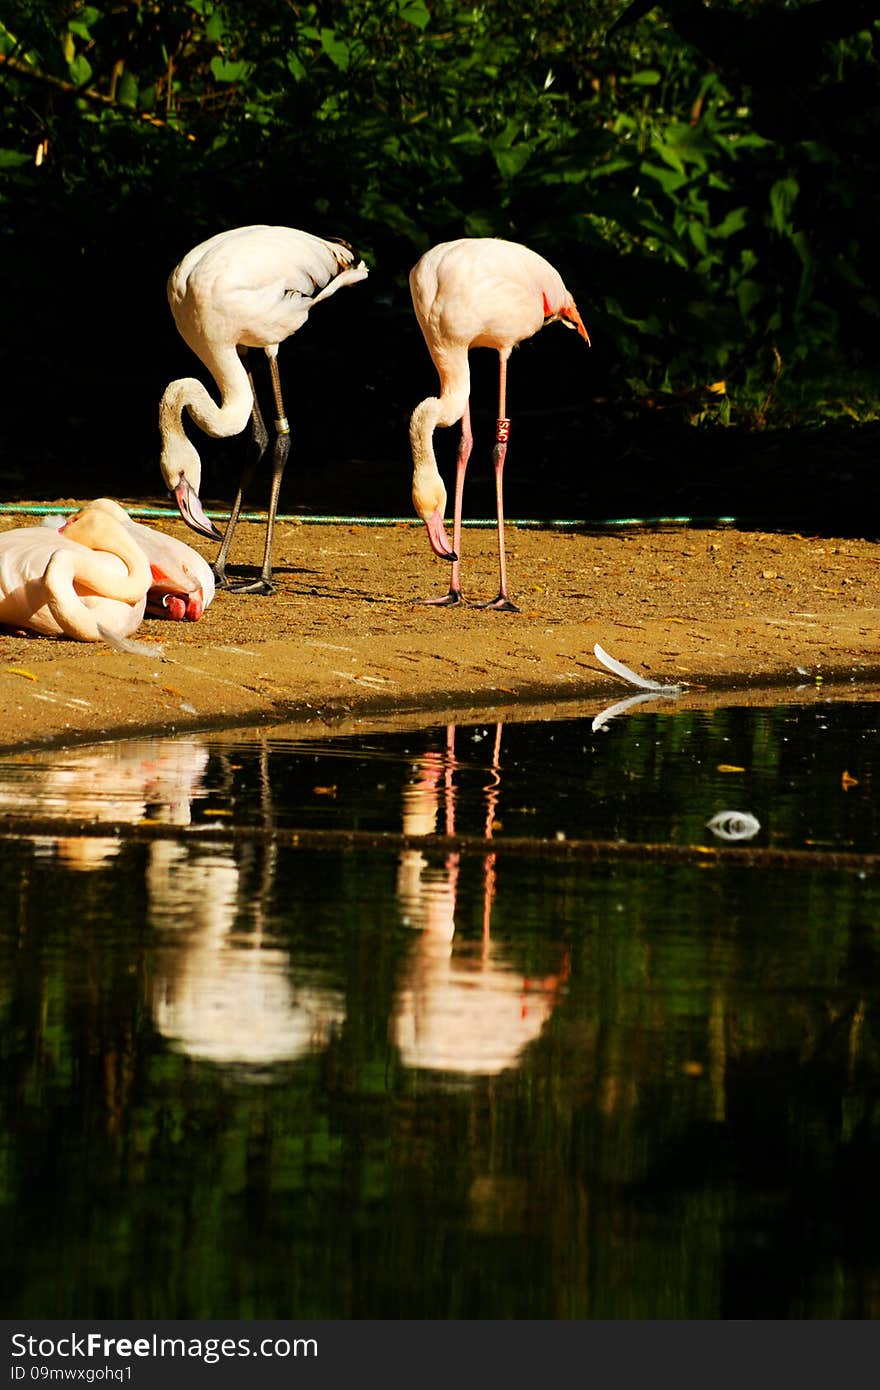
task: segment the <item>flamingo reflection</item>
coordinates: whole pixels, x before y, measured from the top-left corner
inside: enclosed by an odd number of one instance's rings
[[[161,740],[137,739],[56,752],[10,768],[8,781],[0,785],[0,808],[28,806],[33,813],[94,822],[134,824],[145,819],[172,825],[189,825],[191,818],[191,804],[200,787],[209,758],[208,749],[197,739]],[[38,849],[54,854],[67,867],[82,871],[100,868],[117,855],[122,843],[118,836],[61,836],[37,838]]]
[[[297,970],[289,952],[266,922],[275,879],[276,847],[268,834],[264,842],[235,852],[222,846],[201,846],[170,841],[153,843],[147,877],[150,920],[161,940],[153,988],[153,1013],[156,1029],[177,1049],[195,1060],[242,1067],[244,1079],[258,1079],[266,1072],[254,1071],[307,1056],[326,1047],[345,1018],[344,994],[324,983],[319,972]],[[261,758],[261,800],[264,823],[269,830],[272,813],[266,749]]]
[[[257,1067],[288,1062],[324,1048],[345,1016],[343,995],[314,978],[293,972],[290,952],[266,931],[262,919],[263,900],[260,894],[250,899],[244,894],[243,871],[230,851],[165,842],[152,848],[162,852],[151,860],[147,878],[151,921],[163,937],[153,988],[153,1013],[157,1030],[180,1051],[197,1060]]]
[[[489,849],[482,861],[482,931],[479,941],[456,940],[456,913],[462,867],[459,852],[448,853],[439,867],[433,867],[420,849],[407,849],[400,856],[397,890],[404,921],[419,930],[396,1002],[392,1033],[403,1062],[410,1067],[470,1076],[493,1075],[518,1064],[522,1051],[539,1036],[555,1005],[565,974],[532,979],[521,974],[491,939],[491,917],[496,894],[496,853]],[[434,834],[442,810],[444,834],[455,835],[455,775],[459,765],[455,753],[455,727],[448,727],[445,752],[430,751],[420,759],[416,780],[403,791],[403,830],[410,835]],[[501,724],[496,725],[485,798],[484,836],[488,844],[493,839],[500,786]]]

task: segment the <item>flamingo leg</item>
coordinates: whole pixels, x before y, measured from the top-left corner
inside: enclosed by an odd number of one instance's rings
[[[235,587],[226,574],[226,566],[233,533],[238,521],[244,497],[268,444],[269,438],[258,400],[252,372],[248,364],[248,349],[238,348],[247,373],[253,399],[251,422],[252,450],[243,469],[236,497],[232,508],[218,556],[212,567],[218,587],[229,588]]]
[[[227,585],[235,592],[267,594],[274,592],[271,558],[276,516],[283,474],[290,450],[290,430],[285,411],[275,352],[267,349],[276,414],[275,423],[275,434],[270,461],[271,473],[270,495],[263,557],[260,577],[255,580]],[[246,470],[242,482],[243,487],[249,480],[255,466],[255,459]],[[234,515],[237,522],[242,489],[240,489],[234,510]],[[256,424],[254,420],[254,438],[258,438]],[[259,418],[265,435],[265,426]]]
[[[507,590],[503,497],[503,471],[511,422],[506,416],[506,388],[507,356],[500,352],[498,417],[496,425],[496,441],[493,454],[493,462],[495,477],[499,563],[499,593],[493,601],[477,606],[498,611],[520,612],[510,599]]]
[[[435,606],[456,606],[462,603],[460,568],[463,493],[465,476],[468,462],[472,449],[473,441],[468,400],[461,421],[461,435],[457,458],[454,503],[453,550],[456,557],[452,564],[449,592],[443,597],[421,600],[423,604]]]

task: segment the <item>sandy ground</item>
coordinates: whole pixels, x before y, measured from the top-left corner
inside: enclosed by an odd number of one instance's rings
[[[541,702],[585,704],[597,710],[634,692],[592,655],[595,642],[642,675],[683,684],[685,704],[750,703],[793,697],[798,687],[853,698],[876,697],[880,686],[880,547],[863,540],[676,528],[595,534],[510,528],[508,539],[510,589],[521,613],[422,606],[416,600],[446,591],[449,568],[432,556],[420,524],[383,527],[281,523],[275,536],[277,593],[262,597],[221,592],[198,624],[145,620],[136,637],[153,649],[149,655],[127,656],[103,646],[4,633],[0,638],[0,750],[155,732],[169,733],[210,727],[290,722],[316,734],[422,714],[507,718]],[[494,530],[468,529],[463,538],[463,586],[474,604],[498,592]],[[258,563],[264,530],[255,523],[241,523],[232,558],[245,567]],[[172,521],[167,527],[213,558],[215,548]],[[13,517],[0,522],[2,529],[33,522]]]

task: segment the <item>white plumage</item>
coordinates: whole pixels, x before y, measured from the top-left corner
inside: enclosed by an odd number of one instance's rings
[[[271,592],[271,546],[282,475],[289,450],[290,438],[276,362],[279,344],[302,327],[313,307],[347,285],[365,279],[369,270],[351,246],[291,228],[256,225],[225,231],[198,245],[185,256],[168,279],[168,300],[179,332],[212,375],[220,394],[219,405],[200,381],[189,377],[170,382],[160,402],[161,468],[167,485],[174,495],[183,518],[193,529],[216,539],[221,536],[199,503],[201,465],[198,453],[184,431],[181,415],[186,409],[197,426],[213,437],[238,435],[252,418],[257,457],[246,466],[214,569],[219,584],[226,584],[225,569],[232,534],[238,519],[243,492],[269,440],[245,360],[248,348],[263,348],[269,361],[275,405],[275,436],[271,460],[272,475],[262,572],[258,582],[233,587],[254,592]]]
[[[19,528],[0,534],[0,623],[51,636],[65,636],[84,641],[102,641],[105,631],[125,638],[137,629],[143,617],[152,576],[146,555],[121,521],[99,509],[77,513],[60,531],[46,526]]]

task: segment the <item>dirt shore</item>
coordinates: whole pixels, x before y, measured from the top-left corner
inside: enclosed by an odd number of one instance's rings
[[[679,528],[593,533],[509,528],[509,578],[520,613],[423,606],[416,600],[445,591],[449,568],[431,555],[422,526],[279,524],[275,548],[277,591],[267,598],[220,592],[198,624],[146,620],[135,636],[154,651],[142,656],[123,655],[104,646],[3,633],[0,666],[0,749],[237,725],[293,723],[317,733],[420,714],[515,711],[545,701],[605,705],[634,692],[592,655],[595,642],[644,676],[683,684],[685,703],[762,702],[808,688],[851,698],[876,696],[880,683],[880,548],[866,540]],[[463,585],[471,603],[491,599],[498,590],[494,530],[469,528],[463,538]],[[242,523],[232,555],[245,568],[259,563],[264,528]],[[213,558],[214,548],[175,522],[157,524],[179,535]],[[0,530],[34,522],[28,517],[6,517]]]

